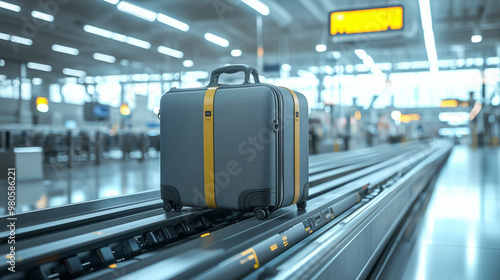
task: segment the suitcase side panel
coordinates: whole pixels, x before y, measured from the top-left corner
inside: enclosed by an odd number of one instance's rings
[[[307,98],[302,94],[298,92],[295,92],[299,100],[301,116],[300,119],[300,166],[300,179],[301,193],[299,198],[299,202],[307,199],[308,194],[309,182],[309,133],[308,110],[308,105]]]
[[[203,102],[205,90],[187,92],[177,91],[165,94],[162,98],[160,104],[161,112],[160,116],[161,142],[161,172],[162,199],[167,200],[171,200],[178,204],[201,207],[206,207],[204,192],[203,139],[203,117],[202,119]],[[180,202],[173,201],[180,198]]]
[[[294,166],[294,106],[293,99],[290,92],[287,89],[279,87],[281,93],[282,93],[285,105],[284,130],[285,135],[284,139],[283,148],[285,158],[284,163],[285,199],[283,206],[292,205],[295,193]],[[308,109],[307,100],[304,95],[294,90],[294,92],[299,102],[300,124],[300,192],[299,198],[297,202],[307,199],[309,177],[309,153],[308,149],[309,145]]]
[[[293,201],[295,192],[294,179],[294,102],[291,93],[287,90],[283,88],[279,87],[279,89],[283,97],[283,101],[284,117],[282,123],[283,127],[281,131],[284,135],[282,144],[280,148],[282,149],[284,158],[283,178],[284,186],[284,200],[282,205],[285,206],[291,205]]]
[[[261,86],[246,87],[237,88],[228,88],[220,87],[216,93],[214,103],[214,123],[215,199],[218,208],[231,209],[249,211],[255,207],[276,206],[277,176],[277,135],[273,128],[277,112],[277,106],[275,98],[272,92],[269,88]]]

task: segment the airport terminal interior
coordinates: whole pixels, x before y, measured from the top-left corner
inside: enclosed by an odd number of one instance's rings
[[[500,279],[500,0],[142,0],[0,0],[0,235],[0,279],[466,279]],[[270,123],[258,131],[261,121]]]

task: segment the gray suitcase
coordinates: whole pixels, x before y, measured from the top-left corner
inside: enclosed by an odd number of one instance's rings
[[[173,88],[162,96],[160,105],[161,153],[161,197],[165,203],[163,207],[167,212],[173,209],[179,211],[184,206],[245,211],[253,211],[258,219],[265,219],[270,212],[281,207],[297,204],[299,210],[305,209],[308,192],[308,107],[306,98],[301,94],[285,88],[259,82],[258,72],[255,68],[244,65],[231,65],[214,70],[211,74],[210,83],[206,88],[180,89]],[[245,73],[244,84],[234,85],[218,85],[219,75],[226,73],[235,73],[241,71]],[[255,83],[250,83],[251,74],[254,78]]]

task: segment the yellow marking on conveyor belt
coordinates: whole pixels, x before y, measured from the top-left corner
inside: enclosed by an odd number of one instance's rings
[[[276,243],[274,244],[271,246],[270,245],[270,250],[273,251],[277,249],[278,249],[278,245]]]
[[[210,233],[206,233],[204,234],[201,235],[202,238],[210,235]]]
[[[99,235],[112,235],[110,233],[98,232],[92,232],[92,234]]]
[[[252,248],[250,248],[244,251],[240,254],[242,257],[246,257],[245,259],[241,260],[240,261],[241,265],[245,263],[247,259],[250,260],[254,259],[255,260],[254,269],[256,269],[260,266],[259,263],[257,255],[254,249]]]
[[[215,193],[214,170],[214,124],[213,120],[214,112],[213,113],[214,105],[214,101],[215,93],[218,87],[211,87],[207,89],[204,97],[203,112],[203,134],[204,156],[204,184],[205,198],[206,204],[208,208],[217,208],[215,200]]]
[[[113,264],[111,264],[107,267],[112,268],[116,268],[117,266],[117,264],[115,263]]]

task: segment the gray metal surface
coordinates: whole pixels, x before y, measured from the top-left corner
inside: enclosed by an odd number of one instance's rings
[[[310,245],[283,263],[277,268],[279,273],[275,279],[354,279],[358,277],[363,278],[365,274],[369,272],[385,244],[411,204],[418,196],[437,170],[448,152],[449,147],[445,146],[433,154],[421,153],[419,157],[426,158],[405,175],[353,214],[344,220],[342,224],[336,225],[318,239],[310,242]],[[401,169],[404,161],[395,165],[397,169]],[[409,158],[411,162],[417,158]]]
[[[466,147],[457,146],[454,150],[438,179],[427,209],[423,209],[411,221],[377,279],[498,279],[500,272],[500,188],[500,150],[483,149],[479,150],[472,150]]]

